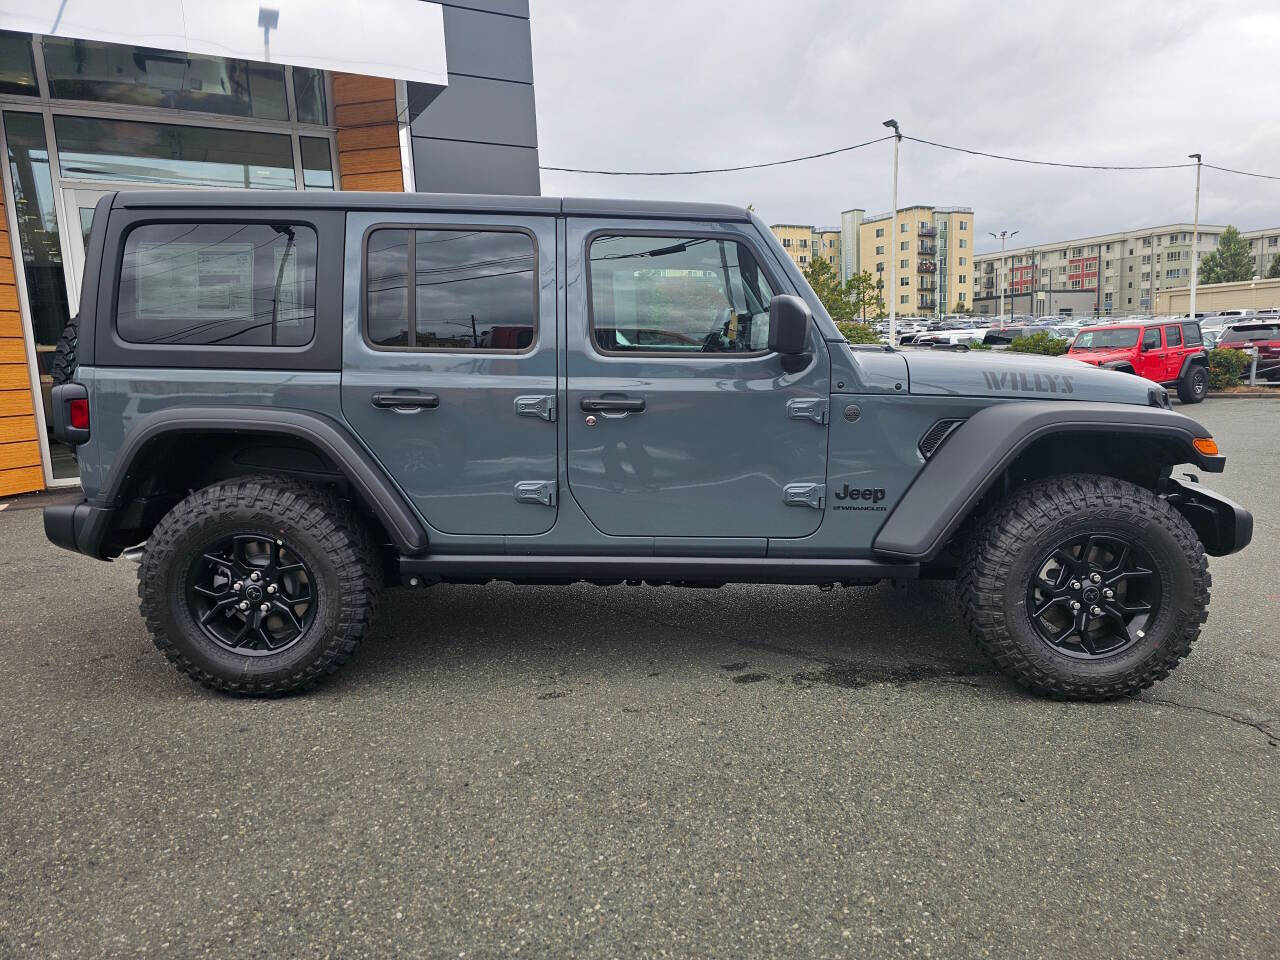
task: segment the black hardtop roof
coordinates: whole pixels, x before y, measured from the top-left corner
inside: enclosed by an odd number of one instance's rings
[[[1200,323],[1198,319],[1181,316],[1170,318],[1151,318],[1128,320],[1116,320],[1084,325],[1081,330],[1092,330],[1102,328],[1116,328],[1154,326],[1193,323]]]
[[[567,198],[507,195],[329,191],[221,190],[119,191],[113,201],[114,208],[284,208],[502,214],[561,216],[587,216],[720,221],[750,221],[750,216],[745,209],[727,204],[596,198]]]

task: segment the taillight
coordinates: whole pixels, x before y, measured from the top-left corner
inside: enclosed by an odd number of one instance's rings
[[[90,425],[89,402],[87,398],[79,398],[68,401],[68,421],[71,427],[78,430],[88,430]]]

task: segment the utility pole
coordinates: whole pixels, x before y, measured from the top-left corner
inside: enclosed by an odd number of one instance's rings
[[[898,289],[896,274],[896,265],[899,253],[898,226],[898,181],[899,147],[902,137],[897,120],[892,119],[884,121],[883,125],[894,130],[892,204],[891,225],[892,242],[889,247],[891,253],[890,262],[890,287],[889,340],[892,347],[898,347],[896,312]]]
[[[1003,230],[998,234],[989,231],[989,235],[1001,242],[1000,272],[997,276],[997,282],[1000,282],[999,317],[999,322],[1001,329],[1005,325],[1004,306],[1004,296],[1005,284],[1001,281],[1005,268],[1005,245],[1008,238],[1017,235],[1020,231],[1011,231]]]
[[[1196,316],[1196,298],[1198,274],[1198,228],[1201,174],[1202,157],[1198,152],[1188,156],[1196,161],[1196,177],[1193,222],[1193,231],[1191,255],[1189,310],[1189,319],[1194,320]]]

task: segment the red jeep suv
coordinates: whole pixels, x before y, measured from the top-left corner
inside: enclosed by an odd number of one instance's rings
[[[1084,329],[1076,336],[1066,356],[1095,366],[1132,373],[1166,386],[1175,387],[1180,400],[1185,403],[1198,403],[1204,399],[1208,388],[1208,360],[1198,321],[1145,320],[1111,324]]]

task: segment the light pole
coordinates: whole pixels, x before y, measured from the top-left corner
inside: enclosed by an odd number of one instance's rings
[[[998,234],[989,231],[989,235],[1001,241],[1001,249],[1000,272],[997,276],[997,280],[1000,284],[999,315],[999,323],[1001,328],[1005,325],[1004,308],[1004,295],[1005,285],[1002,281],[1005,268],[1004,258],[1006,239],[1017,235],[1020,231],[1011,231],[1003,230]]]
[[[1202,158],[1200,153],[1195,153],[1188,156],[1196,161],[1196,178],[1193,221],[1193,233],[1191,254],[1189,310],[1189,319],[1196,320],[1196,300],[1198,265],[1197,255],[1198,249],[1198,227],[1201,171]]]
[[[890,292],[889,337],[890,345],[894,347],[898,346],[896,312],[898,293],[896,273],[896,265],[898,257],[898,173],[899,147],[902,137],[897,120],[892,119],[884,121],[883,126],[891,128],[894,132],[893,172],[891,228],[892,242],[888,245],[891,253],[890,262]]]

